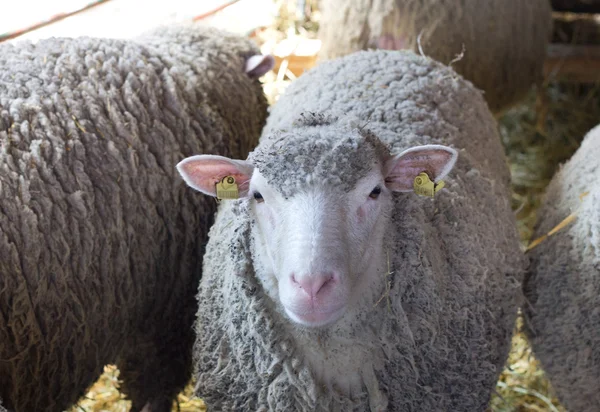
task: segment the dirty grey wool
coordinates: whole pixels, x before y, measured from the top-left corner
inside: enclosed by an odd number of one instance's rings
[[[283,196],[290,196],[319,179],[344,191],[365,172],[360,162],[380,162],[388,152],[397,153],[415,145],[444,144],[459,150],[458,163],[446,180],[448,186],[432,199],[408,193],[394,193],[393,221],[384,237],[391,270],[389,296],[382,278],[380,293],[386,297],[346,330],[334,324],[325,328],[296,330],[279,305],[266,294],[258,277],[250,228],[253,223],[247,198],[223,203],[211,230],[198,297],[197,339],[194,350],[197,395],[203,397],[211,410],[302,411],[484,411],[506,359],[516,315],[524,264],[509,198],[509,173],[494,120],[480,92],[451,69],[410,52],[367,51],[323,63],[297,79],[273,107],[259,145],[248,157],[270,183],[279,182]],[[361,346],[370,352],[376,366],[363,375],[363,390],[351,394],[318,381],[301,354],[298,337],[325,351],[342,337],[347,348]]]
[[[596,127],[589,132],[578,151],[557,173],[549,184],[543,205],[538,213],[538,221],[535,233],[535,238],[546,234],[573,212],[577,214],[576,221],[545,240],[530,252],[531,264],[524,285],[526,300],[524,308],[526,330],[532,346],[561,402],[571,412],[579,412],[600,410],[600,128]]]
[[[85,38],[43,40],[36,44],[24,43],[0,45],[0,395],[6,407],[16,412],[61,412],[79,399],[109,363],[118,363],[123,390],[132,399],[134,412],[151,402],[153,412],[170,410],[174,397],[191,376],[192,325],[197,306],[194,298],[201,273],[201,261],[216,202],[190,193],[174,168],[184,157],[203,152],[243,158],[256,143],[267,114],[267,104],[258,81],[243,72],[246,58],[259,52],[250,41],[218,31],[192,26],[165,27],[134,41]]]

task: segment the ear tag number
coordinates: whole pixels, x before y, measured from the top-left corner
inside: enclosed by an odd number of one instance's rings
[[[215,184],[216,190],[216,196],[218,200],[229,199],[238,199],[239,195],[238,186],[233,176],[226,176],[219,182]]]
[[[442,181],[438,182],[437,184],[431,181],[426,172],[421,172],[414,180],[413,186],[415,194],[422,196],[430,197],[434,197],[435,193],[442,189],[446,184]]]

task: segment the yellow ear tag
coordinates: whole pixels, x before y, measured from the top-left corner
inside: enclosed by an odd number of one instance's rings
[[[219,182],[215,184],[216,190],[216,197],[218,200],[229,199],[238,199],[239,195],[238,186],[233,176],[226,176]]]
[[[413,186],[415,194],[422,196],[430,197],[434,197],[435,193],[442,189],[446,184],[442,181],[438,182],[437,184],[431,181],[426,172],[421,172],[414,180]]]

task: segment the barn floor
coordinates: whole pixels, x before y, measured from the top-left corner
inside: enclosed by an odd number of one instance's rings
[[[513,173],[513,205],[519,221],[523,244],[529,243],[536,210],[545,187],[558,164],[570,156],[587,130],[596,124],[600,114],[600,91],[598,87],[565,85],[549,79],[542,89],[532,92],[529,99],[498,120]],[[301,73],[303,68],[312,65],[319,43],[315,39],[319,16],[315,0],[305,0],[305,11],[298,10],[296,0],[241,0],[234,5],[201,22],[246,35],[259,27],[265,28],[255,33],[255,39],[262,45],[263,51],[279,53],[277,69],[263,77],[265,92],[272,103],[289,83]],[[26,34],[13,41],[25,39],[34,40],[54,36],[82,36],[130,38],[156,26],[191,19],[227,2],[223,0],[190,1],[186,0],[111,0],[104,4],[77,15]],[[544,411],[565,412],[554,397],[552,390],[520,329],[520,320],[517,325],[510,358],[497,386],[490,408],[491,412]],[[0,34],[22,28],[61,12],[68,12],[86,5],[91,0],[19,0],[3,6],[0,15]],[[118,370],[112,366],[106,366],[104,374],[81,401],[68,412],[128,411],[129,404],[118,391]],[[179,405],[172,409],[185,412],[205,410],[202,400],[192,398],[190,385],[179,397]],[[296,55],[286,57],[294,50]]]

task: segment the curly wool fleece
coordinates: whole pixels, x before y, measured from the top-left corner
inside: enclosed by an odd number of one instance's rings
[[[327,328],[307,329],[295,327],[263,289],[255,259],[249,203],[246,199],[223,203],[211,230],[198,297],[197,339],[195,346],[196,394],[204,399],[211,410],[302,411],[484,411],[508,353],[515,318],[524,263],[509,199],[509,173],[494,120],[479,92],[449,68],[407,52],[370,51],[358,53],[322,64],[296,80],[273,108],[258,148],[250,156],[262,173],[298,187],[280,189],[290,196],[301,184],[304,172],[318,176],[329,167],[331,176],[341,175],[334,168],[350,171],[349,162],[333,163],[333,157],[349,159],[356,157],[371,164],[382,161],[385,144],[394,154],[418,144],[445,144],[460,150],[458,163],[446,180],[447,186],[433,200],[410,194],[394,194],[393,218],[385,236],[391,274],[389,295],[382,277],[380,294],[387,298],[363,313],[352,313],[354,321],[341,320]],[[337,359],[347,356],[362,389],[351,392],[316,378],[318,374],[303,358],[312,350]],[[321,113],[328,121],[305,122],[301,116],[307,113]],[[299,168],[292,167],[298,155],[307,160]],[[381,142],[360,134],[366,129]],[[331,141],[337,127],[340,144]],[[333,367],[325,362],[323,370]]]
[[[560,400],[571,412],[583,412],[600,410],[600,151],[600,126],[589,132],[578,151],[556,174],[548,187],[544,203],[538,214],[539,218],[535,233],[535,238],[546,234],[573,212],[578,213],[575,222],[548,238],[530,252],[531,264],[524,286],[527,303],[524,308],[526,330],[536,356],[538,357]]]
[[[191,194],[177,176],[175,164],[192,153],[212,153],[243,158],[256,143],[267,114],[267,103],[258,81],[244,74],[245,59],[259,52],[251,41],[215,30],[184,26],[161,29],[135,41],[84,38],[43,40],[37,43],[1,44],[0,51],[0,394],[6,407],[17,412],[60,412],[76,402],[102,371],[104,364],[117,362],[123,390],[132,399],[132,411],[139,411],[148,400],[154,411],[169,411],[174,397],[188,381],[191,373],[192,325],[197,306],[194,298],[201,273],[201,259],[216,202]]]

